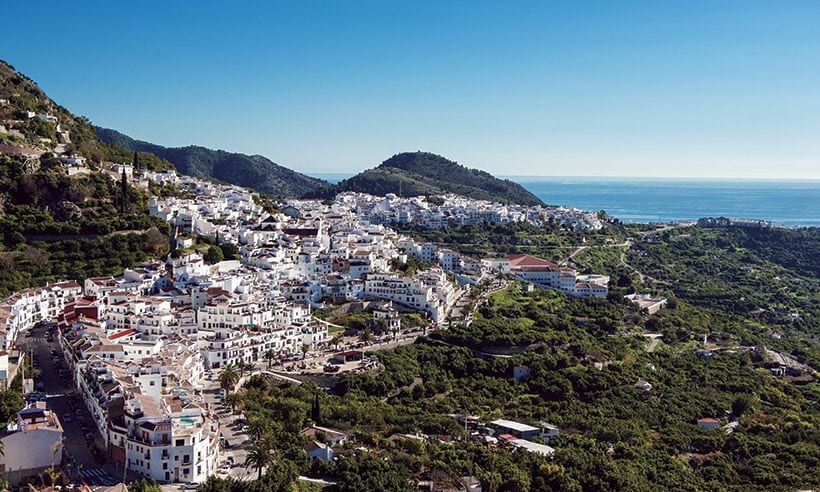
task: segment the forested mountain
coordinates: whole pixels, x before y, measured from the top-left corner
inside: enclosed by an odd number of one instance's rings
[[[166,147],[135,139],[111,129],[96,127],[96,134],[102,141],[135,151],[150,152],[173,163],[180,173],[201,178],[212,178],[225,182],[255,189],[263,193],[279,196],[297,196],[323,189],[328,186],[325,181],[308,176],[279,165],[260,155],[249,155],[205,148],[200,146],[174,147]]]
[[[340,192],[353,191],[381,195],[389,193],[400,194],[404,196],[436,195],[452,193],[478,199],[526,205],[543,205],[542,201],[518,184],[508,180],[499,179],[484,171],[468,168],[439,155],[426,152],[411,152],[394,155],[375,168],[367,170],[318,193],[320,196],[331,197]],[[310,196],[317,196],[313,192]]]

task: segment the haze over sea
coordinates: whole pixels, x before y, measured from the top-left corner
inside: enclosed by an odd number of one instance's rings
[[[820,226],[820,180],[791,181],[781,180],[681,179],[656,178],[503,176],[519,183],[546,203],[588,210],[606,210],[609,214],[626,222],[666,222],[696,219],[709,216],[762,219],[784,226]],[[335,183],[353,174],[312,174]]]

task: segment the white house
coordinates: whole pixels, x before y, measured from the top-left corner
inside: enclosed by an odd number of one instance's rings
[[[63,428],[56,414],[46,408],[46,402],[38,402],[19,411],[14,422],[10,423],[0,435],[5,452],[0,458],[0,471],[7,480],[17,480],[21,478],[36,476],[43,471],[51,466],[60,467],[62,455]]]

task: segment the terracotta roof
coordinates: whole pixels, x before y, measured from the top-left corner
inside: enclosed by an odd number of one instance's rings
[[[133,329],[127,329],[125,330],[114,334],[109,337],[110,340],[114,340],[127,336],[137,333],[137,330]]]
[[[511,268],[522,267],[539,267],[557,271],[560,267],[556,264],[531,255],[521,254],[511,255],[509,258]]]

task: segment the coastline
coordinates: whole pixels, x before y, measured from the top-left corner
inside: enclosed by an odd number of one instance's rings
[[[773,226],[791,228],[820,227],[820,180],[693,178],[573,177],[499,176],[520,184],[548,204],[588,210],[605,210],[609,215],[627,223],[647,223],[674,224],[696,220],[706,217],[724,217],[736,219],[756,219],[770,221]],[[310,175],[334,182],[352,176],[352,173],[316,173]]]

